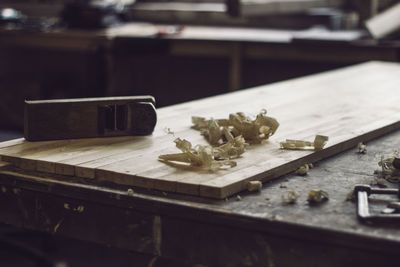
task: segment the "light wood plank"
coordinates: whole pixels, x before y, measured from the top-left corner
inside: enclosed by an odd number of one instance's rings
[[[66,159],[78,154],[80,155],[91,152],[91,150],[97,147],[120,142],[127,140],[133,137],[113,137],[111,138],[99,138],[79,139],[56,141],[34,142],[29,142],[27,141],[18,146],[10,147],[7,151],[7,155],[3,155],[3,160],[10,162],[23,169],[30,170],[36,170],[51,173],[55,173],[55,162]]]
[[[370,33],[374,38],[379,39],[387,36],[394,32],[400,28],[400,19],[399,21],[400,13],[400,2],[381,13],[371,18],[365,22],[366,27]]]
[[[11,164],[3,161],[0,161],[0,168],[3,167],[10,165]]]
[[[116,142],[101,140],[69,140],[33,143],[21,141],[0,145],[0,154],[5,160],[23,168],[32,168],[43,171],[72,175],[139,187],[216,198],[224,198],[245,189],[248,181],[253,180],[266,181],[295,170],[302,164],[314,162],[356,146],[359,141],[367,141],[400,128],[400,96],[397,91],[400,80],[400,64],[376,62],[370,62],[355,66],[292,80],[167,107],[158,110],[158,123],[152,136],[128,139]],[[174,136],[166,134],[165,128],[170,128],[177,137],[189,139],[193,144],[207,144],[199,132],[191,129],[191,116],[198,116],[224,118],[230,113],[239,111],[256,114],[263,108],[267,109],[269,115],[277,118],[281,125],[275,135],[265,144],[251,146],[241,158],[237,159],[237,166],[228,170],[213,172],[196,169],[175,168],[158,161],[158,155],[179,152],[173,142]],[[288,138],[295,139],[313,140],[316,134],[328,135],[330,138],[326,148],[318,152],[308,151],[287,151],[279,149],[279,142]]]
[[[15,139],[6,141],[0,143],[0,149],[3,148],[9,147],[22,144],[23,143],[25,139],[23,138],[17,138],[19,139]]]

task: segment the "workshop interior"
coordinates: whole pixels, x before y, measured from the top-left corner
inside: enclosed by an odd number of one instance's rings
[[[246,266],[397,266],[400,246],[400,103],[400,2],[394,0],[0,0],[0,266],[76,267],[87,266],[180,266],[185,267]]]

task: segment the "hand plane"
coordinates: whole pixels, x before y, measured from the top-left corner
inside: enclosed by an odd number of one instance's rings
[[[128,96],[126,97],[79,98],[75,99],[43,100],[25,101],[24,120],[24,135],[27,140],[32,141],[54,140],[65,139],[134,135],[148,135],[152,133],[156,124],[157,118],[156,111],[154,106],[155,102],[154,97],[150,96]]]

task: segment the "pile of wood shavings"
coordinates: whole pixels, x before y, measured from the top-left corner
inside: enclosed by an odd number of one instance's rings
[[[237,158],[245,152],[246,143],[242,137],[238,136],[229,140],[228,142],[218,147],[206,146],[198,145],[192,148],[192,144],[187,140],[178,138],[174,140],[176,147],[182,151],[182,153],[160,155],[159,160],[166,163],[169,163],[175,166],[196,166],[208,170],[213,170],[223,169],[236,166],[236,162],[231,159]]]
[[[202,117],[192,117],[193,128],[199,130],[203,136],[204,135],[211,145],[219,145],[225,143],[227,141],[226,135],[236,137],[241,136],[249,143],[260,143],[265,140],[266,140],[275,133],[279,125],[278,121],[274,118],[266,116],[267,112],[264,108],[254,119],[244,114],[245,113],[239,112],[234,114],[230,114],[228,119],[206,119]]]
[[[160,155],[158,160],[176,166],[185,166],[198,167],[209,170],[214,170],[223,169],[236,166],[236,162],[232,160],[239,157],[244,153],[247,146],[252,143],[260,143],[274,134],[279,126],[277,120],[266,115],[266,110],[262,110],[254,119],[241,112],[230,114],[228,119],[206,119],[202,117],[192,117],[193,128],[200,131],[206,138],[211,146],[197,145],[193,147],[191,143],[187,140],[178,138],[174,141],[177,147],[182,153]]]

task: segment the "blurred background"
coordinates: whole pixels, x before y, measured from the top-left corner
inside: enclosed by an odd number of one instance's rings
[[[177,1],[155,0],[96,1],[82,0],[0,0],[0,130],[21,132],[23,125],[23,103],[25,99],[48,99],[102,96],[150,94],[156,97],[158,107],[302,76],[371,60],[398,61],[398,44],[396,32],[380,38],[372,38],[365,26],[366,21],[383,11],[396,5],[398,1],[384,0],[228,0],[183,0]]]

